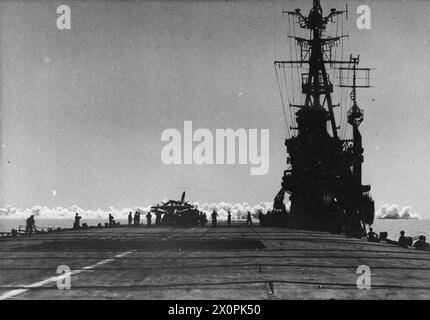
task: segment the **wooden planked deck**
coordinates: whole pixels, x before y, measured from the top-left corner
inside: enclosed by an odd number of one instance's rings
[[[136,227],[107,228],[44,234],[0,241],[0,299],[430,299],[430,253],[324,233],[278,228],[249,227],[242,225],[196,228]],[[70,290],[58,290],[56,269],[61,265],[68,265],[72,272]],[[356,283],[359,276],[356,272],[359,265],[367,265],[371,271],[371,290],[358,290]]]

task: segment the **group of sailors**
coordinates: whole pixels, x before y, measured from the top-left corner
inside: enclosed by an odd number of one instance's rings
[[[212,226],[215,227],[217,226],[217,220],[218,214],[216,210],[214,209],[211,215],[212,221]],[[252,225],[252,218],[250,210],[249,212],[248,210],[247,215],[246,225]],[[230,209],[227,213],[227,222],[228,226],[231,226],[231,214]]]
[[[26,221],[26,226],[25,233],[30,235],[34,232],[38,232],[36,228],[35,223],[34,215],[31,215]],[[136,210],[134,216],[132,212],[129,212],[128,217],[128,225],[131,226],[131,225],[138,226],[140,225],[140,217],[141,213]],[[81,221],[82,217],[76,212],[74,219],[73,229],[77,230],[81,228]],[[199,212],[199,225],[204,226],[207,222],[207,218],[205,212]],[[115,222],[113,215],[109,213],[107,226],[112,227],[117,225],[120,223]],[[218,214],[214,209],[211,215],[212,221],[212,226],[215,227],[217,226]],[[162,213],[156,211],[155,216],[156,214],[155,224],[160,226],[161,222]],[[152,226],[152,215],[150,211],[146,215],[147,222],[147,226]],[[252,225],[252,217],[250,212],[248,210],[247,216],[246,225]],[[227,222],[228,226],[231,226],[231,221],[232,217],[230,211],[228,211],[227,218]]]
[[[134,215],[132,215],[134,214],[130,211],[128,215],[128,225],[130,226],[132,225],[137,226],[141,224],[140,221],[141,212],[136,211]],[[149,226],[152,224],[152,216],[150,212],[146,215],[148,227]]]
[[[133,217],[132,212],[129,213],[128,218],[128,225],[133,225],[137,226],[140,225],[140,217],[141,213],[137,211],[136,211]],[[112,227],[120,225],[120,223],[115,221],[115,220],[114,216],[110,213],[109,213],[107,226]],[[77,213],[76,214],[74,219],[75,219],[73,226],[73,229],[76,230],[81,228],[80,221],[82,217]],[[147,221],[147,225],[151,227],[151,222],[152,216],[150,212],[146,215]],[[156,222],[157,224],[157,220],[161,220],[161,214],[159,217],[157,214]],[[29,226],[28,221],[30,218],[27,221],[28,229],[31,224]],[[32,218],[33,220],[34,222],[34,218]]]
[[[426,238],[424,235],[420,235],[413,245],[412,246],[417,249],[420,250],[429,250],[430,248],[430,244],[426,242]],[[400,236],[398,241],[399,245],[406,248],[411,245],[412,239],[411,237],[405,237],[405,232],[401,230],[400,235]]]
[[[412,237],[406,237],[404,231],[400,231],[400,236],[397,244],[402,247],[407,247],[411,246],[419,250],[430,250],[430,244],[426,242],[426,238],[424,235],[420,235],[414,243]],[[26,221],[25,234],[29,234],[31,236],[33,232],[38,232],[35,223],[34,215],[31,215]],[[130,211],[128,217],[128,225],[140,226],[140,212],[136,211],[134,215]],[[383,236],[379,237],[370,226],[367,238],[371,242],[380,242]],[[207,218],[205,212],[200,212],[198,217],[200,226],[204,226],[207,222]],[[73,229],[76,230],[81,228],[80,221],[82,217],[76,212]],[[213,228],[217,226],[218,214],[215,208],[211,214]],[[119,225],[115,220],[112,214],[109,213],[109,222],[107,225],[111,227]],[[152,216],[151,212],[146,213],[147,225],[149,228],[152,224]],[[162,213],[156,212],[155,224],[160,226]],[[248,210],[247,215],[246,225],[252,225],[252,217],[250,212]],[[228,210],[227,219],[227,225],[231,227],[231,212]],[[386,240],[387,235],[385,232],[384,239]]]
[[[414,244],[413,242],[414,238],[405,236],[405,231],[401,231],[400,236],[398,240],[398,244],[399,246],[407,248],[411,246],[418,250],[430,250],[430,244],[426,242],[426,238],[423,234],[418,237],[416,237],[416,240]],[[376,234],[373,230],[374,229],[370,227],[367,235],[367,239],[371,242],[380,242],[380,240],[383,240],[381,234],[381,237]],[[386,240],[387,234],[386,232],[383,239]]]

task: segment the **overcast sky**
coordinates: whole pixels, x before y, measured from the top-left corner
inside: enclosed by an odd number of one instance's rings
[[[285,24],[280,11],[300,7],[307,13],[313,1],[156,1],[4,1],[0,3],[1,88],[2,204],[25,208],[35,205],[68,207],[74,204],[84,208],[131,207],[157,203],[164,198],[179,198],[184,189],[189,200],[204,202],[249,202],[272,201],[279,189],[286,156],[284,141],[286,132],[273,65],[273,59],[289,59],[285,44]],[[364,182],[371,184],[377,207],[386,203],[410,206],[424,217],[430,218],[430,169],[429,165],[430,113],[428,102],[430,51],[428,36],[430,29],[430,3],[423,1],[347,1],[349,8],[349,48],[360,55],[362,65],[376,68],[372,75],[374,88],[359,93],[359,103],[365,111],[365,120],[361,127],[365,146]],[[266,176],[250,176],[250,165],[164,165],[161,160],[161,132],[169,127],[182,131],[184,120],[192,120],[194,128],[206,128],[214,132],[220,128],[270,129],[270,169]],[[356,9],[362,3],[371,7],[371,30],[359,30],[355,27]],[[58,30],[56,8],[61,4],[68,4],[72,11],[72,30]],[[326,14],[331,7],[344,8],[346,1],[321,1]]]

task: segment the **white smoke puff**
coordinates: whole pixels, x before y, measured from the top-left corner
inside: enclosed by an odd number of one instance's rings
[[[387,207],[390,205],[386,204],[380,207],[380,209],[375,212],[375,218],[380,219],[385,215]]]
[[[4,217],[7,218],[15,216],[19,213],[17,213],[17,208],[15,208],[9,205],[8,204],[5,208],[1,208],[0,211],[0,217]]]
[[[396,204],[388,205],[390,204],[384,204],[376,213],[376,218],[381,219],[420,219],[420,218],[419,214],[412,212],[412,211],[411,207],[404,207],[400,210],[399,206]]]
[[[211,214],[214,210],[218,211],[219,210],[218,205],[217,203],[213,203],[207,204],[209,203],[204,203],[204,204],[198,207],[197,209],[201,211],[202,211],[207,214]]]
[[[232,220],[236,220],[240,218],[239,217],[237,213],[237,210],[233,209],[230,211],[232,218]]]
[[[34,217],[40,217],[44,215],[43,213],[42,215],[42,207],[40,206],[33,206],[31,209],[31,215],[34,215]]]
[[[100,209],[97,209],[94,213],[94,217],[98,219],[105,218],[106,216],[106,215],[105,211],[99,208]]]
[[[222,203],[218,203],[217,206],[218,210],[228,211],[231,210],[232,205],[230,203],[224,202],[220,202]]]
[[[264,213],[265,209],[266,208],[262,208],[264,207],[260,205],[255,205],[251,210],[251,212],[252,216],[256,218],[258,217],[260,213]]]
[[[27,218],[32,214],[39,219],[44,218],[48,218],[73,219],[77,212],[83,219],[107,219],[109,214],[113,215],[115,219],[127,219],[130,210],[133,215],[137,211],[145,215],[150,211],[151,206],[130,208],[115,209],[113,206],[106,209],[87,210],[75,205],[66,208],[62,207],[55,207],[51,209],[43,206],[34,206],[28,209],[18,209],[9,205],[4,208],[0,208],[0,218]],[[227,219],[228,211],[230,211],[233,220],[242,219],[246,219],[248,211],[256,218],[261,211],[265,215],[269,210],[271,211],[273,206],[272,202],[260,202],[259,204],[252,206],[245,202],[232,204],[227,202],[213,203],[205,203],[193,202],[192,204],[200,211],[205,212],[209,217],[214,209],[218,212],[218,218],[221,220]],[[404,217],[413,217],[414,215],[409,208],[402,211]],[[287,210],[290,204],[287,204]]]
[[[401,211],[399,215],[400,217],[400,219],[420,219],[420,218],[419,214],[412,212],[412,211],[411,207],[404,207]]]
[[[268,213],[266,212],[268,211],[272,211],[273,209],[273,202],[262,202],[261,201],[260,206],[262,206],[264,210],[263,211],[264,214]]]
[[[51,218],[69,218],[69,219],[74,217],[76,213],[80,214],[82,217],[83,210],[81,209],[77,206],[73,206],[69,208],[57,207],[54,208],[50,211],[45,212],[45,216],[47,216]]]
[[[209,205],[207,203],[203,203],[205,204],[201,205],[201,207],[200,207],[202,211],[206,212],[209,211]]]
[[[228,215],[228,211],[231,211],[231,204],[230,204],[226,202],[220,202],[222,203],[218,203],[216,207],[216,210],[218,214],[218,219],[221,220],[227,220]]]
[[[257,217],[260,213],[265,214],[267,214],[268,211],[272,211],[273,209],[273,203],[271,202],[261,202],[261,203],[254,206],[253,208],[254,216]]]
[[[248,211],[251,211],[252,209],[249,205],[248,203],[236,203],[238,204],[234,204],[233,207],[236,211],[236,218],[239,219],[246,219]]]
[[[152,206],[148,206],[144,207],[136,207],[134,208],[134,212],[137,212],[141,214],[142,215],[146,215],[149,211],[150,213],[151,207]]]
[[[232,216],[232,219],[242,219],[246,218],[247,212],[253,209],[246,203],[240,203],[232,204],[227,202],[213,203],[205,203],[201,204],[198,202],[194,202],[193,205],[195,205],[199,211],[202,211],[208,215],[209,215],[215,210],[218,214],[218,219],[223,220],[227,219],[228,212],[229,210]]]
[[[218,215],[217,219],[220,220],[227,220],[228,213],[224,208],[220,208],[222,209],[217,210]]]
[[[82,214],[85,210],[76,205],[71,206],[68,210],[68,211],[77,214],[75,213]]]
[[[219,205],[216,203],[212,203],[208,204],[209,211],[210,210],[212,211],[218,209],[217,207]]]
[[[387,204],[381,206],[380,210],[376,213],[376,217],[382,219],[398,219],[399,217],[399,206],[396,204],[391,205]]]
[[[190,203],[192,205],[196,208],[200,208],[200,205],[198,201]]]
[[[246,202],[242,203],[242,205],[243,209],[249,211],[252,207]]]
[[[128,214],[131,212],[133,216],[133,209],[129,208],[124,208],[120,210],[120,215],[122,219],[126,219],[128,218]]]

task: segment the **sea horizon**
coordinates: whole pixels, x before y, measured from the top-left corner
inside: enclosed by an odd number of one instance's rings
[[[395,219],[386,218],[382,219],[375,219],[374,223],[372,227],[375,233],[388,232],[388,238],[392,240],[397,240],[400,234],[400,231],[405,231],[406,236],[417,237],[415,236],[423,235],[430,239],[430,219],[425,218],[415,219]],[[36,227],[47,228],[49,227],[54,229],[59,228],[72,228],[73,226],[74,219],[70,218],[40,218],[36,217]],[[25,228],[25,219],[17,217],[0,217],[0,232],[9,232],[13,229]],[[86,222],[88,226],[96,226],[99,222],[103,225],[108,222],[108,217],[104,218],[83,218],[81,220],[81,225]],[[120,218],[115,220],[122,225],[126,225],[128,223],[127,219]],[[233,221],[246,221],[241,217],[234,217]],[[140,220],[144,227],[146,224],[146,217]],[[224,222],[226,219],[222,215],[218,221]],[[255,225],[258,225],[258,219],[253,219]]]

